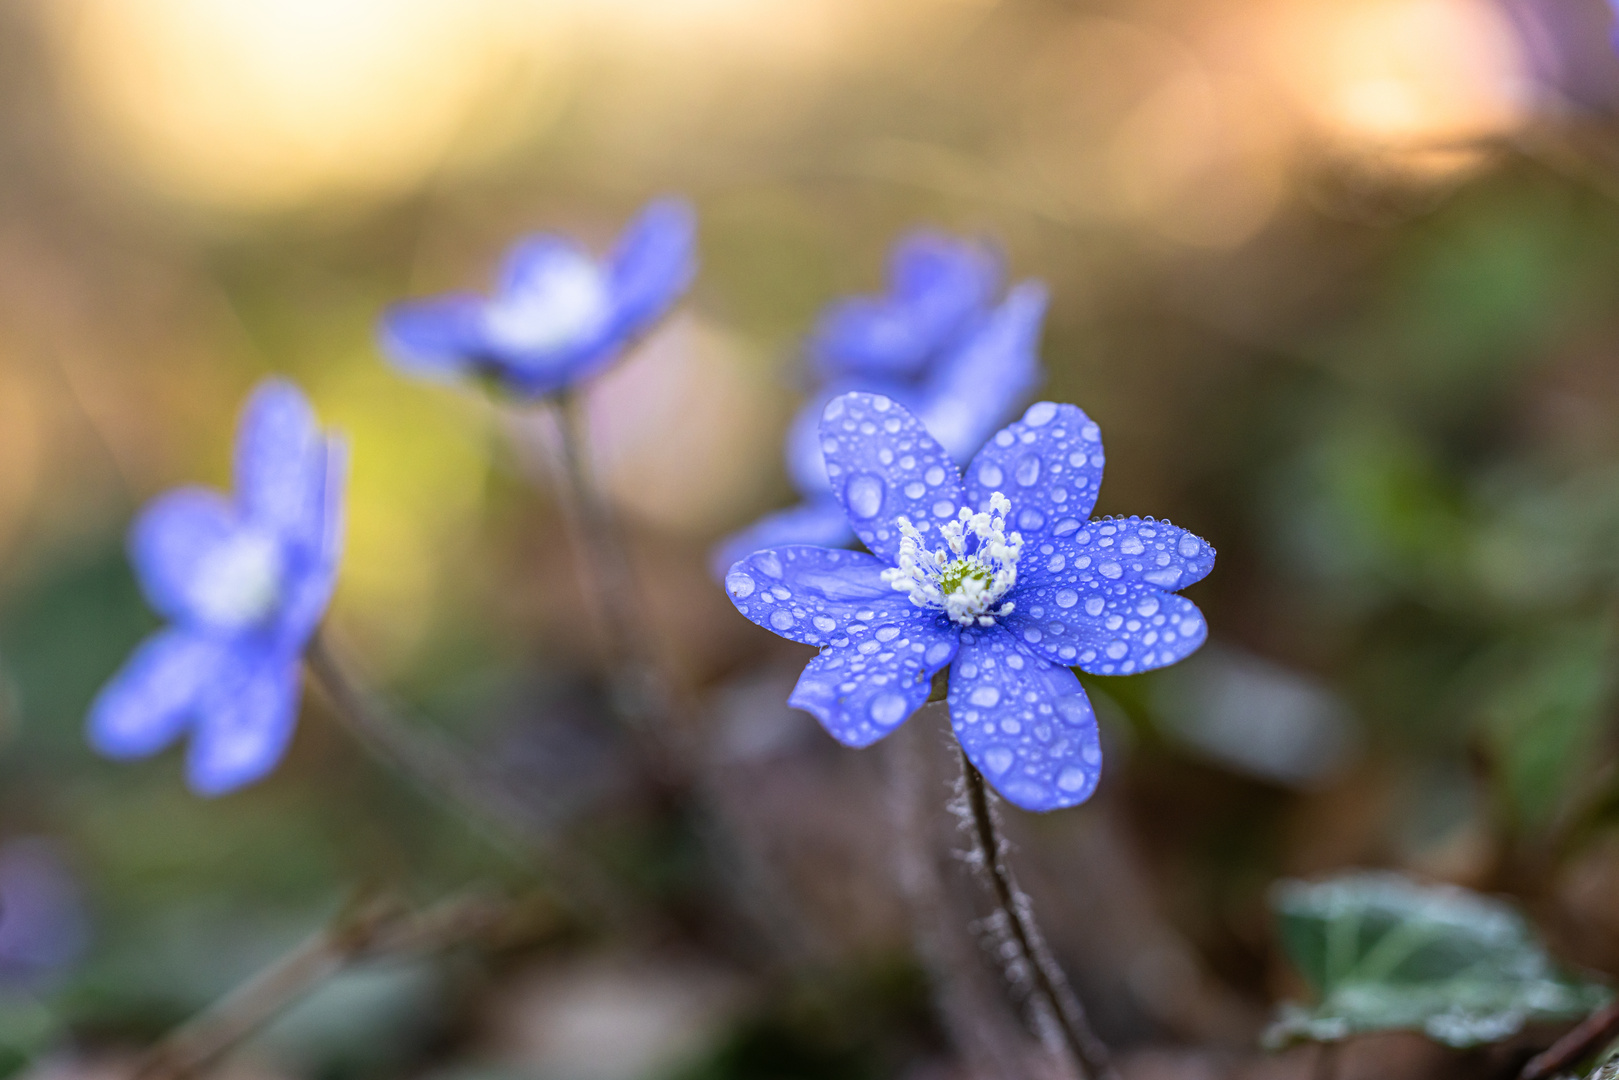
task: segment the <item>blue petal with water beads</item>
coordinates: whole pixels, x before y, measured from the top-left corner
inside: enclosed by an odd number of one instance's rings
[[[824,410],[821,425],[822,445],[830,482],[857,535],[867,548],[890,564],[898,558],[901,540],[899,521],[903,517],[918,527],[937,525],[954,518],[962,504],[962,488],[957,466],[914,415],[885,395],[855,392],[836,397]]]
[[[961,631],[961,647],[952,667],[948,697],[953,730],[967,756],[1001,795],[1026,810],[1045,811],[1077,805],[1091,796],[1099,780],[1102,758],[1098,728],[1089,699],[1069,668],[1028,653],[1006,627],[996,626]]]

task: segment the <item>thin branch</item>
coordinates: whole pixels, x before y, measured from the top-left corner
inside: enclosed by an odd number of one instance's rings
[[[241,985],[216,1004],[170,1033],[144,1055],[131,1080],[182,1080],[202,1074],[291,1005],[345,969],[369,959],[431,953],[492,935],[509,918],[509,908],[481,896],[455,898],[422,912],[406,912],[393,905],[376,904],[345,913]]]
[[[539,821],[535,813],[512,795],[501,779],[482,770],[428,730],[402,721],[375,694],[351,673],[323,629],[316,632],[305,654],[306,665],[348,730],[364,748],[433,801],[472,824],[482,836],[508,852],[551,869],[580,909],[605,914],[611,919],[622,920],[627,916],[618,895],[592,866],[579,859]]]
[[[1594,1012],[1545,1051],[1530,1060],[1519,1074],[1519,1080],[1545,1080],[1570,1070],[1581,1060],[1591,1055],[1619,1035],[1619,1000]]]
[[[985,879],[997,907],[990,924],[1002,939],[1008,971],[1016,983],[1025,983],[1037,1005],[1036,1020],[1050,1025],[1083,1078],[1090,1080],[1119,1080],[1105,1045],[1091,1030],[1083,1008],[1036,925],[1029,898],[1020,889],[1004,859],[1006,844],[1000,834],[984,778],[962,751],[960,756],[965,812],[970,821],[975,847],[973,863]]]

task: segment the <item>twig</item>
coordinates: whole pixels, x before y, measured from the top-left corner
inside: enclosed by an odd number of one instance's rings
[[[201,1014],[177,1028],[148,1051],[134,1071],[132,1080],[179,1080],[200,1075],[296,1001],[348,967],[365,960],[438,951],[488,935],[506,920],[509,909],[482,896],[456,898],[417,914],[377,903],[340,916],[330,925],[318,931]]]
[[[1619,1035],[1619,1001],[1615,1001],[1590,1015],[1546,1050],[1529,1061],[1519,1075],[1519,1080],[1545,1080],[1571,1068],[1579,1061]]]
[[[1039,1004],[1035,1019],[1053,1026],[1062,1045],[1083,1077],[1089,1080],[1118,1080],[1106,1047],[1090,1028],[1083,1008],[1037,927],[1029,898],[1020,889],[1004,859],[1005,850],[983,777],[962,751],[960,757],[965,808],[974,841],[973,865],[980,870],[995,900],[996,913],[991,922],[1006,947],[1007,970],[1016,982],[1025,982]]]
[[[306,666],[331,702],[339,719],[363,747],[433,800],[474,825],[485,838],[507,851],[550,868],[576,898],[576,906],[622,921],[627,916],[618,895],[592,866],[575,857],[497,777],[487,774],[425,729],[402,722],[380,699],[349,672],[323,629],[316,632],[305,655]]]

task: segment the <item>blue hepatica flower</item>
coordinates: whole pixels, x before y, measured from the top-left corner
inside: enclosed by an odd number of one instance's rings
[[[1207,627],[1197,607],[1174,592],[1206,576],[1215,554],[1207,542],[1167,522],[1133,517],[1090,520],[1104,463],[1099,428],[1078,407],[1041,401],[987,442],[962,473],[917,417],[887,396],[856,391],[828,403],[820,427],[826,470],[837,498],[867,552],[783,545],[738,560],[726,577],[726,590],[745,617],[785,637],[820,648],[789,698],[847,746],[866,746],[887,735],[928,699],[933,675],[950,664],[948,704],[955,733],[967,755],[1001,794],[1020,807],[1043,811],[1074,805],[1090,797],[1100,774],[1101,752],[1093,710],[1070,665],[1099,676],[1147,671],[1182,660],[1204,641]]]
[[[244,409],[235,450],[235,498],[198,487],[183,487],[153,500],[137,519],[128,538],[130,556],[147,599],[172,624],[145,641],[92,704],[88,736],[98,751],[116,758],[144,757],[162,750],[189,728],[188,780],[198,794],[217,795],[264,777],[282,757],[294,727],[299,698],[301,653],[329,604],[340,554],[347,457],[345,443],[320,431],[306,398],[291,383],[271,379],[258,387]]]
[[[766,516],[718,545],[712,561],[718,577],[738,558],[760,548],[800,542],[834,547],[853,543],[854,534],[828,480],[820,446],[819,422],[827,401],[853,389],[882,393],[914,410],[955,461],[962,464],[1027,397],[1041,378],[1037,345],[1046,304],[1046,288],[1034,280],[1013,286],[998,304],[993,303],[1000,279],[999,261],[985,246],[922,230],[901,239],[890,256],[888,293],[879,297],[858,297],[831,305],[811,337],[812,370],[828,380],[811,394],[789,428],[786,440],[787,470],[803,499],[798,505]]]
[[[516,397],[536,397],[555,393],[601,370],[667,311],[689,284],[695,272],[695,216],[687,204],[677,200],[655,200],[624,229],[609,257],[599,261],[566,237],[543,233],[524,238],[509,251],[494,296],[460,293],[393,306],[380,320],[382,346],[400,370],[440,380],[482,374]]]

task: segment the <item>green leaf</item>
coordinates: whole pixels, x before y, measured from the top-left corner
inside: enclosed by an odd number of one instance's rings
[[[1454,886],[1426,887],[1393,873],[1356,873],[1317,883],[1282,881],[1270,898],[1286,953],[1317,996],[1315,1006],[1286,1002],[1264,1039],[1272,1047],[1297,1039],[1333,1041],[1361,1032],[1401,1029],[1418,1031],[1443,1044],[1465,1048],[1513,1036],[1527,1021],[1576,1019],[1605,1004],[1613,996],[1605,986],[1570,979],[1559,973],[1522,918],[1510,905]]]

